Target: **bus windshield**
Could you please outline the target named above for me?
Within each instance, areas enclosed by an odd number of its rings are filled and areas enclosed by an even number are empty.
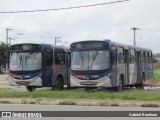
[[[30,71],[37,70],[41,69],[42,65],[42,54],[39,52],[12,52],[10,55],[10,61],[9,70],[14,71]]]
[[[109,51],[105,50],[101,50],[97,51],[73,51],[72,54],[72,58],[71,69],[74,70],[101,70],[108,69],[109,67],[109,62],[110,64],[109,57]]]

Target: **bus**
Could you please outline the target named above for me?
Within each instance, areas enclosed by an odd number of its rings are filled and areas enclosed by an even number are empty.
[[[71,44],[71,58],[70,83],[70,87],[82,87],[86,89],[101,88],[105,89],[108,88],[113,88],[118,91],[122,91],[125,87],[130,87],[143,88],[145,80],[152,79],[153,75],[152,50],[133,46],[118,43],[108,40],[87,40],[89,41],[84,41],[76,42]]]
[[[52,87],[52,89],[62,90],[64,86],[65,85],[69,86],[69,80],[68,82],[70,72],[69,71],[69,67],[67,67],[67,60],[68,48],[61,47],[59,46],[55,46],[48,44],[40,44],[26,43],[22,43],[24,44],[19,44],[11,45],[8,53],[9,61],[9,84],[12,86],[18,86],[22,85],[26,86],[27,90],[31,92],[32,90],[33,92],[36,88],[45,87]]]

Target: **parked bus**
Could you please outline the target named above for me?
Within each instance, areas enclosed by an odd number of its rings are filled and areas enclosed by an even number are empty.
[[[110,40],[97,40],[93,41],[86,41],[76,42],[71,44],[71,66],[70,83],[70,87],[82,87],[86,89],[99,88],[116,88],[116,90],[121,91],[126,87],[130,87],[143,88],[143,87],[145,80],[151,79],[153,76],[152,52],[150,49],[146,49],[122,44],[110,41]]]
[[[69,85],[69,80],[68,82],[69,74],[69,68],[68,68],[66,63],[67,51],[68,50],[63,47],[57,46],[53,46],[49,44],[37,44],[25,43],[23,44],[17,44],[10,46],[9,55],[9,84],[12,86],[16,86],[25,85],[28,91],[33,91],[37,88],[42,87],[51,87],[54,89],[62,90],[64,86],[65,85]]]

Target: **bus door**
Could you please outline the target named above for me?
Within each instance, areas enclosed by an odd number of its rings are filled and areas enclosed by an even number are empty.
[[[113,87],[117,85],[117,47],[112,45],[111,48],[111,57],[112,71],[111,75],[112,73],[111,77],[112,75],[111,80],[112,78],[111,82],[113,83],[111,83]]]
[[[44,53],[44,60],[43,73],[42,77],[43,83],[44,88],[46,86],[50,86],[52,83],[52,79],[53,71],[52,67],[53,63],[53,49],[49,48],[45,48],[44,51],[43,55]]]
[[[137,82],[140,82],[141,78],[141,52],[140,51],[136,51],[136,56],[137,70]]]
[[[55,81],[57,78],[58,77],[62,76],[63,78],[63,84],[66,85],[67,83],[67,78],[68,80],[67,75],[68,77],[67,73],[68,74],[67,72],[66,59],[65,55],[66,56],[65,50],[61,49],[55,49],[54,54],[55,62],[54,73]],[[59,75],[61,76],[56,76]]]
[[[71,60],[71,51],[69,50],[67,51],[66,52],[66,60],[67,74],[66,73],[67,81],[67,85],[69,88],[70,84],[70,74]]]
[[[124,59],[125,65],[125,84],[129,84],[129,76],[130,78],[129,73],[129,53],[128,49],[125,49],[124,52],[124,57],[125,61]]]

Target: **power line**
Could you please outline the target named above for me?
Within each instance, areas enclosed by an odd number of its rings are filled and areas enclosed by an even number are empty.
[[[122,0],[120,1],[116,1],[104,3],[94,4],[80,6],[70,7],[61,8],[53,9],[49,9],[39,10],[35,10],[21,11],[9,11],[5,12],[5,11],[0,12],[1,13],[23,13],[36,12],[40,12],[53,11],[66,10],[72,9],[85,8],[89,7],[100,6],[110,4],[118,3],[122,2],[131,1],[129,0]]]

